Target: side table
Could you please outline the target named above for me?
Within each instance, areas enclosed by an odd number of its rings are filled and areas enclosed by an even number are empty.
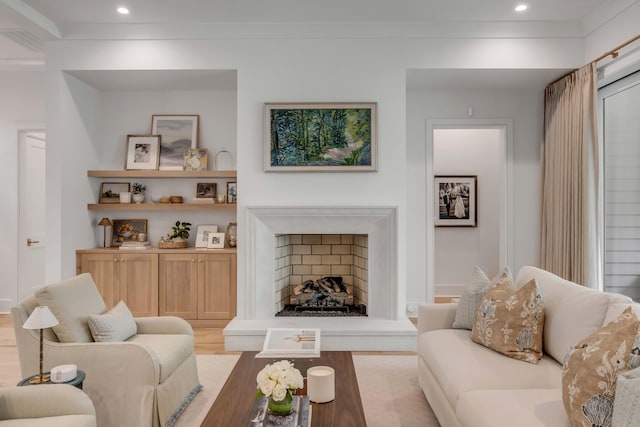
[[[85,378],[85,372],[81,370],[77,370],[77,374],[75,378],[69,381],[58,384],[68,384],[76,387],[82,390],[83,388],[83,382]],[[30,380],[34,378],[39,376],[39,373],[31,376],[20,381],[16,386],[26,386],[31,385]],[[42,384],[57,384],[50,381],[40,383]],[[50,374],[47,372],[43,374]]]

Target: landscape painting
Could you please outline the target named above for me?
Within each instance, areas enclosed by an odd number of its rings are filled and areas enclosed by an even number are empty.
[[[377,103],[327,103],[305,104],[283,104],[267,103],[265,107],[265,171],[312,171],[316,172],[347,171],[375,171],[377,166]]]
[[[186,150],[197,147],[199,115],[152,115],[152,135],[161,135],[160,146],[159,170],[184,170],[184,155]]]

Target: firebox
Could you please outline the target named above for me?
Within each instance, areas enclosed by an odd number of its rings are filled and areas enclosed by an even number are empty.
[[[276,280],[276,316],[366,316],[368,296],[368,236],[361,234],[277,234],[275,252]]]

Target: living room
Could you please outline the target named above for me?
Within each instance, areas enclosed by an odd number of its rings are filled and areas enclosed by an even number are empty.
[[[0,71],[0,98],[0,130],[5,166],[0,174],[4,181],[2,217],[7,230],[1,246],[0,311],[5,312],[33,290],[20,287],[17,247],[23,243],[19,235],[18,149],[15,136],[19,130],[41,126],[47,132],[47,234],[45,282],[53,282],[76,274],[76,250],[102,246],[101,212],[88,212],[87,203],[96,203],[99,181],[87,179],[87,170],[123,169],[127,134],[147,134],[153,114],[200,114],[200,147],[207,148],[211,156],[225,147],[232,153],[240,185],[236,217],[227,214],[211,219],[205,214],[149,213],[149,239],[156,243],[176,219],[190,219],[195,224],[217,222],[223,227],[235,218],[239,224],[237,258],[237,319],[262,321],[253,291],[255,268],[250,266],[248,223],[254,208],[355,207],[395,208],[395,237],[391,275],[396,284],[392,304],[383,317],[406,324],[412,307],[452,293],[437,285],[460,285],[464,283],[437,283],[431,258],[435,249],[427,218],[433,210],[427,129],[427,120],[453,121],[453,127],[507,118],[512,127],[511,188],[505,238],[498,263],[485,266],[494,275],[504,263],[517,272],[524,265],[539,265],[541,152],[545,85],[636,35],[640,8],[636,1],[602,2],[579,20],[539,22],[525,18],[491,22],[440,21],[431,24],[390,22],[279,23],[202,25],[197,28],[175,22],[167,34],[154,25],[66,24],[63,38],[45,43],[45,66]],[[270,102],[343,102],[376,102],[378,107],[378,163],[376,172],[349,173],[265,173],[263,168],[264,104]],[[633,47],[605,70],[605,74],[638,57]],[[171,184],[152,182],[158,192],[171,189]],[[477,257],[482,253],[482,241],[470,251]],[[459,268],[470,273],[473,262]]]

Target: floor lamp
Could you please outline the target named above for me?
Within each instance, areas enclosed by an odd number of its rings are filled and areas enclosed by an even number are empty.
[[[23,325],[23,328],[32,330],[39,329],[39,348],[40,352],[39,361],[39,375],[30,380],[30,384],[38,384],[50,381],[50,374],[43,375],[43,329],[49,328],[58,325],[59,322],[47,306],[37,306]]]

